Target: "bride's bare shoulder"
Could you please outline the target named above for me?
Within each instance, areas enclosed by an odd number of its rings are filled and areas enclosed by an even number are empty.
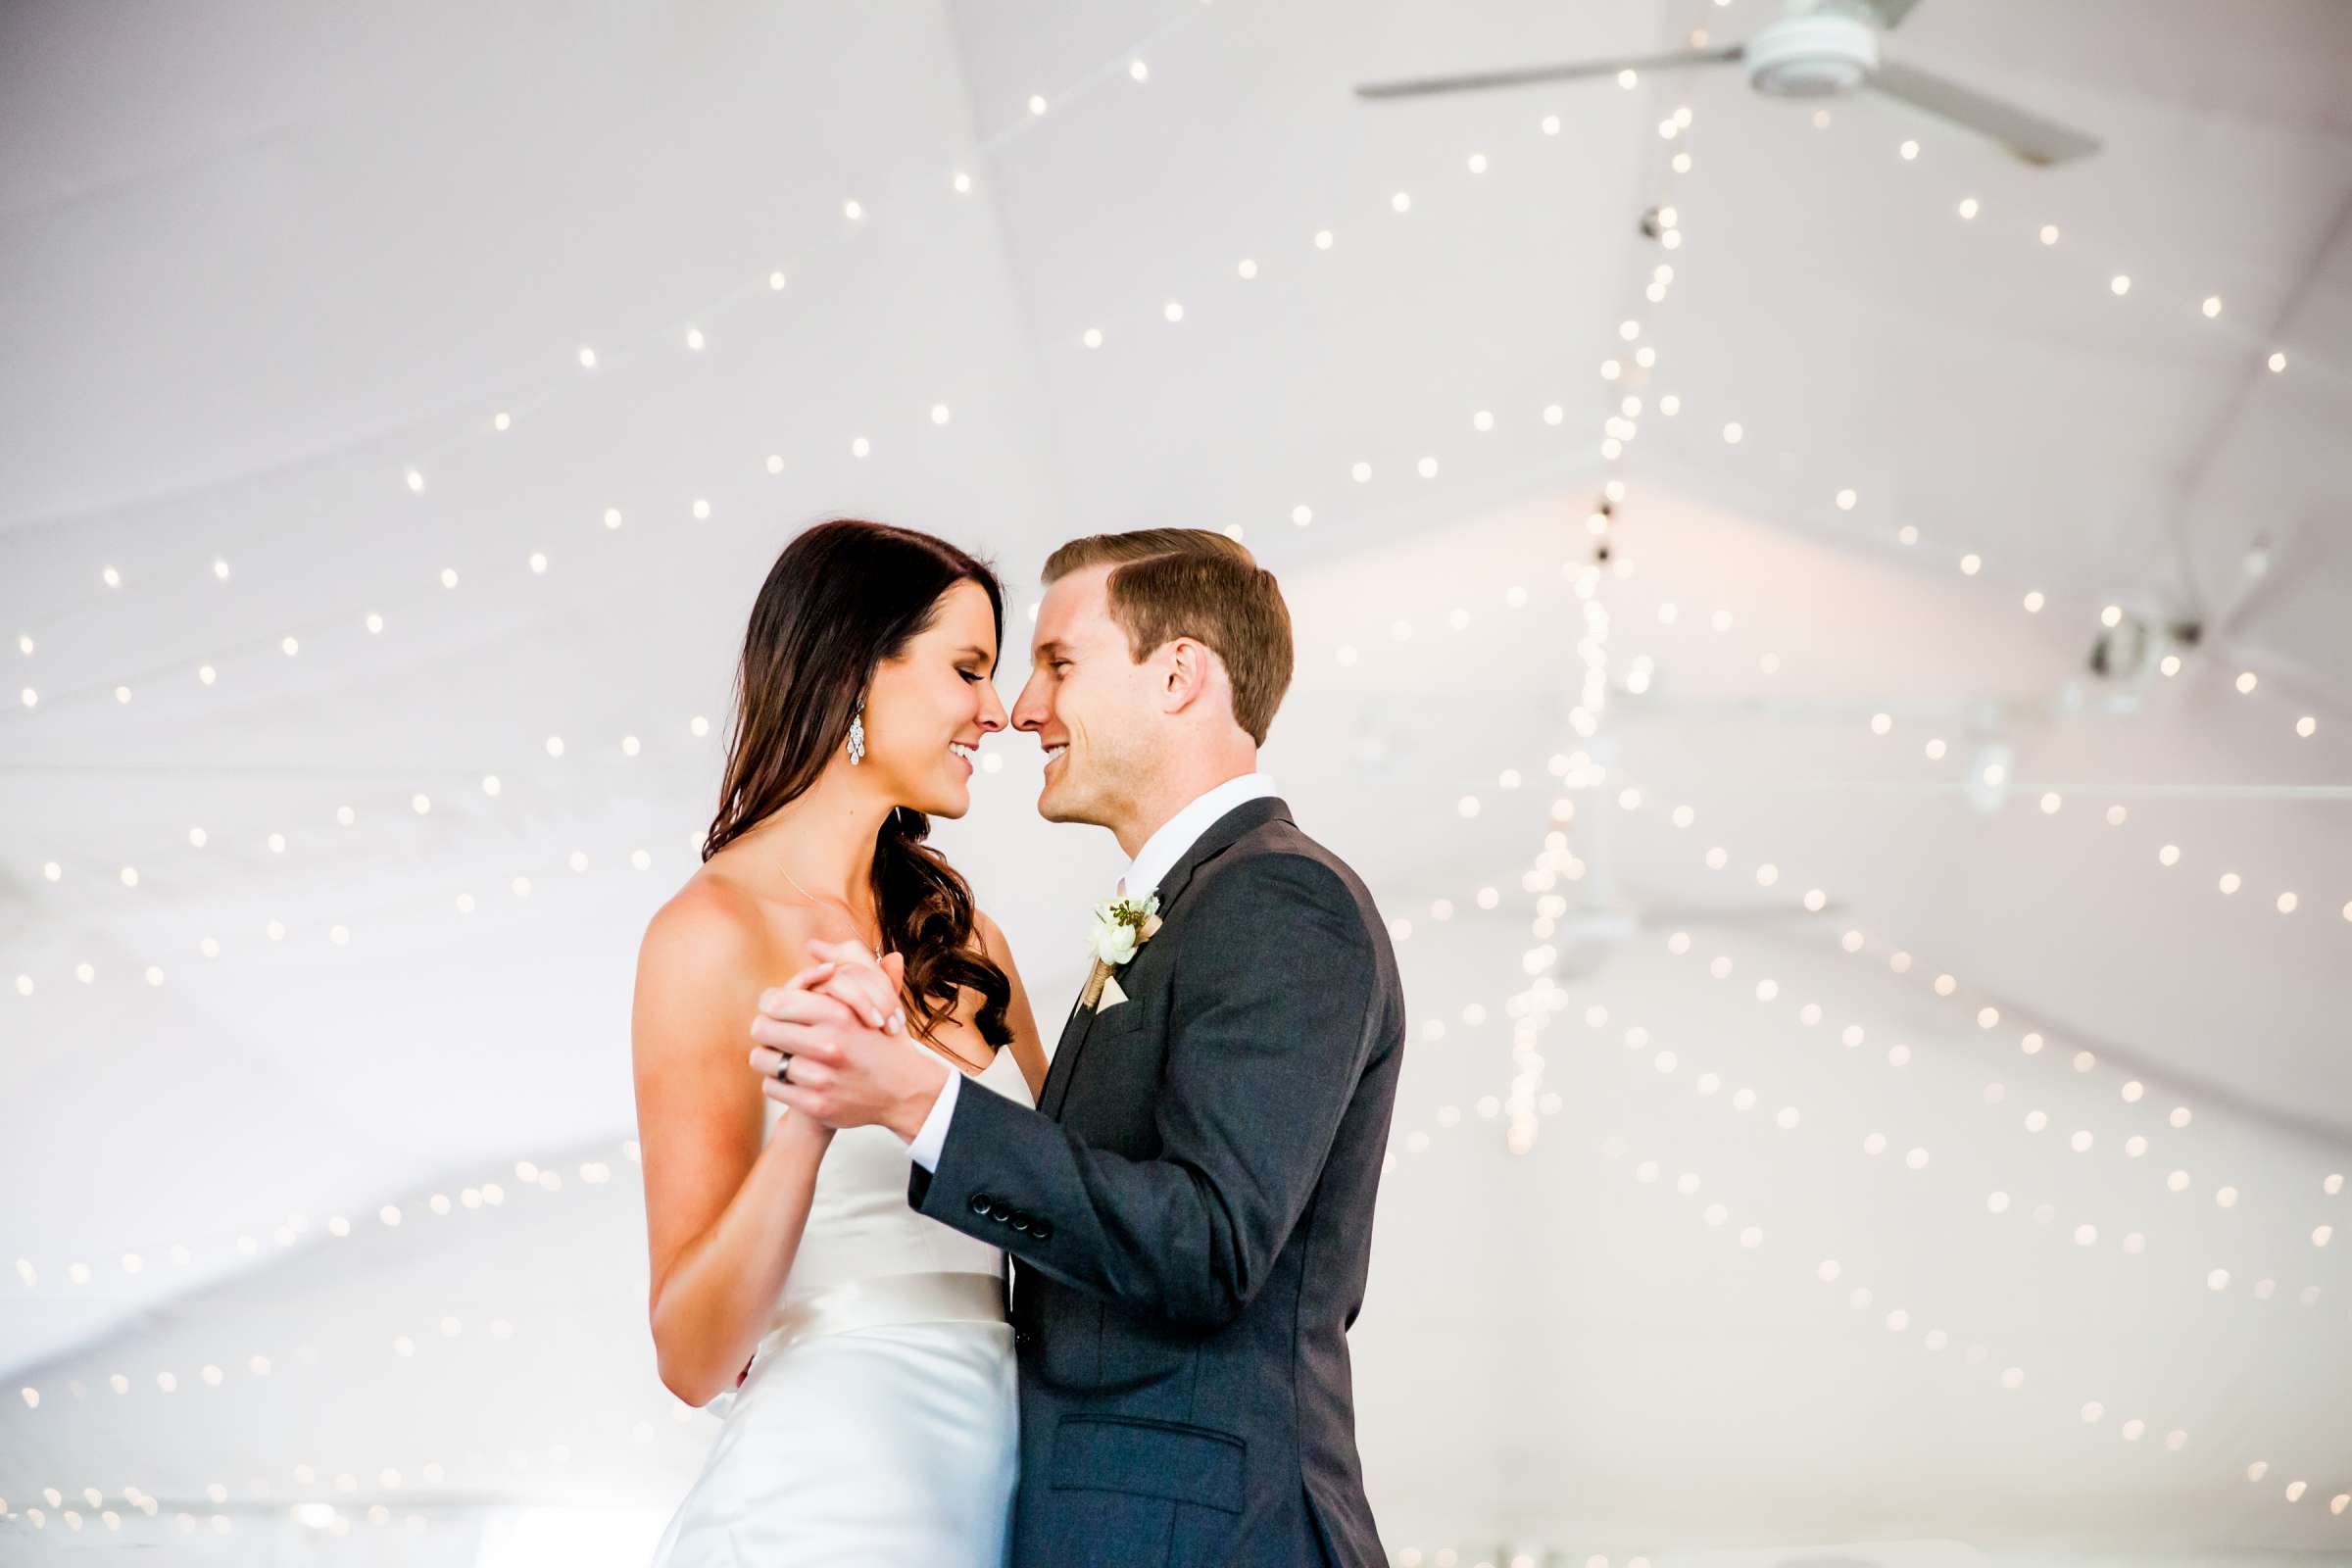
[[[803,953],[810,933],[808,909],[771,900],[715,859],[701,866],[651,917],[641,950],[641,961],[680,964],[707,972],[713,968],[768,969]]]

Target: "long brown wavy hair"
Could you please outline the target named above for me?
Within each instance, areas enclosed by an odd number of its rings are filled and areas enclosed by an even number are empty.
[[[777,558],[755,602],[736,675],[733,713],[718,810],[703,843],[703,860],[810,788],[846,740],[854,710],[877,667],[936,622],[942,596],[958,581],[973,581],[987,593],[1000,645],[1004,619],[1003,586],[989,565],[946,541],[917,531],[858,519],[836,519],[810,527],[792,540]],[[976,1027],[993,1047],[1008,1044],[1009,982],[973,940],[977,911],[968,885],[938,851],[927,846],[929,818],[907,807],[895,807],[876,835],[871,874],[884,950],[904,954],[905,977],[924,1034],[953,1013],[965,986],[983,997]]]

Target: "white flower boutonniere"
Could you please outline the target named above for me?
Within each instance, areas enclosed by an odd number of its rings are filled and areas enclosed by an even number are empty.
[[[1086,1006],[1108,1005],[1125,999],[1118,991],[1111,971],[1129,961],[1143,943],[1151,939],[1161,926],[1155,894],[1140,903],[1129,898],[1102,902],[1095,906],[1088,942],[1095,960],[1081,1000]],[[1101,1002],[1107,990],[1113,994],[1109,1002]]]

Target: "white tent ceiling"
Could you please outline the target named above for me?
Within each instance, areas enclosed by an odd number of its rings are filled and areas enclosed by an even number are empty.
[[[667,1506],[696,1463],[708,1419],[674,1420],[646,1354],[624,1024],[636,940],[707,824],[733,647],[756,583],[792,528],[827,513],[888,516],[994,554],[1025,606],[1044,551],[1073,533],[1162,522],[1236,526],[1285,581],[1301,662],[1267,758],[1304,822],[1361,868],[1395,919],[1416,1018],[1357,1362],[1374,1502],[1396,1548],[1763,1563],[1700,1550],[1877,1542],[1858,1562],[1971,1562],[1979,1551],[2352,1550],[2352,1306],[2340,1175],[2352,1153],[2352,13],[2327,0],[1923,4],[1896,48],[2104,136],[2097,158],[2042,173],[1888,103],[1839,103],[1822,127],[1726,74],[1367,108],[1354,80],[1741,37],[1766,4],[987,3],[824,7],[7,8],[0,21],[0,1544],[29,1552],[188,1524],[226,1562],[303,1500],[415,1516],[435,1560],[470,1561],[483,1504]],[[1015,737],[942,839],[1005,926],[1046,1007],[1078,981],[1071,918],[1118,866],[1109,839],[1034,818],[1034,751]],[[2206,628],[2177,673],[2105,680],[2085,667],[2104,606]],[[1507,1011],[1546,940],[1562,965],[1532,1079]],[[1578,595],[1587,511],[1615,476],[1618,566]],[[1560,799],[1581,876],[1526,885]],[[1571,723],[1594,635],[1610,685],[1590,738]],[[1591,906],[1637,922],[1625,944],[1576,939]],[[1667,253],[1635,220],[1662,203],[1687,242]],[[1598,442],[1631,396],[1639,432],[1613,462]],[[1545,891],[1572,904],[1547,939],[1530,933]],[[1515,1080],[1534,1142],[1508,1151]]]

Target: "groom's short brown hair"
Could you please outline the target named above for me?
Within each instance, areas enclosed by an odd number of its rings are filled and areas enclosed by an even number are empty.
[[[1042,576],[1048,586],[1075,571],[1105,564],[1114,565],[1106,583],[1108,614],[1128,634],[1132,658],[1138,662],[1175,637],[1190,636],[1213,650],[1228,669],[1236,720],[1261,747],[1294,672],[1291,620],[1274,574],[1258,565],[1247,548],[1225,534],[1203,529],[1155,528],[1090,536],[1065,543],[1049,557]]]

